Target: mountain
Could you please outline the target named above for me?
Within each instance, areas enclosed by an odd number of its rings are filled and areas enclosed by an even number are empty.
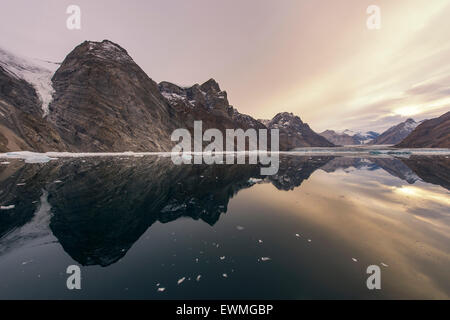
[[[266,124],[269,129],[279,129],[280,150],[290,150],[302,147],[333,147],[335,145],[312,130],[307,123],[302,122],[301,118],[291,113],[284,112],[276,115],[271,121]]]
[[[327,130],[319,134],[334,144],[343,146],[348,145],[359,145],[366,144],[374,139],[380,135],[376,132],[370,131],[365,133],[357,132],[352,131],[347,129],[340,133],[333,130]]]
[[[74,49],[65,59],[54,75],[52,79],[54,89],[53,100],[50,104],[48,120],[56,129],[71,151],[80,152],[92,152],[107,151],[111,152],[130,151],[170,151],[173,144],[170,140],[171,132],[180,126],[175,110],[170,106],[160,92],[157,83],[150,78],[133,60],[128,54],[126,50],[111,41],[106,40],[101,42],[94,42],[86,41]]]
[[[439,117],[429,120],[423,121],[420,125],[416,127],[414,131],[395,147],[410,148],[450,148],[450,111]]]
[[[364,144],[368,144],[379,136],[380,136],[380,134],[376,132],[373,131],[369,131],[364,133],[360,132],[359,132],[353,135],[353,137],[360,145]]]
[[[266,125],[248,115],[243,114],[229,104],[226,92],[221,90],[219,85],[214,79],[189,87],[183,87],[167,82],[156,83],[139,67],[122,47],[108,40],[100,42],[86,41],[79,45],[70,52],[61,64],[34,61],[21,58],[6,51],[0,51],[0,152],[27,150],[40,152],[53,151],[83,152],[170,151],[174,144],[170,139],[171,133],[178,128],[186,128],[193,131],[194,120],[203,120],[203,129],[216,128],[223,132],[227,129],[267,129]],[[288,133],[287,135],[305,135],[305,138],[292,138],[298,142],[286,142],[280,146],[280,150],[300,146],[331,146],[322,140],[318,139],[314,132],[298,118],[298,126],[303,132]],[[291,129],[296,130],[296,126],[281,130],[286,133]],[[271,125],[276,126],[276,120]]]
[[[374,145],[389,145],[396,144],[400,142],[408,136],[419,124],[412,119],[407,119],[406,121],[399,124],[390,128],[383,133],[378,137],[370,142],[369,144]]]
[[[223,132],[227,129],[242,129],[246,130],[250,128],[257,129],[266,129],[265,125],[248,115],[239,113],[234,107],[230,105],[227,96],[227,92],[221,90],[219,85],[213,78],[200,85],[196,84],[190,87],[181,87],[169,82],[163,82],[159,83],[159,90],[169,103],[176,111],[185,128],[193,130],[194,121],[202,120],[203,129],[204,131],[211,128],[217,128]]]
[[[325,138],[329,141],[336,145],[342,145],[340,146],[350,145],[354,145],[359,144],[357,140],[354,137],[344,133],[338,133],[335,131],[331,130],[327,130],[319,134]]]
[[[48,114],[48,108],[53,92],[50,80],[54,70],[58,65],[20,57],[0,48],[0,152],[15,150],[33,150],[38,151],[63,150],[67,147],[62,141],[55,129],[43,118]]]

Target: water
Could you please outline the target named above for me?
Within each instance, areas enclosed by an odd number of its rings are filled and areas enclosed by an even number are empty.
[[[60,159],[45,163],[28,164],[12,158],[0,166],[0,205],[15,208],[0,211],[0,299],[242,299],[311,299],[315,298],[336,299],[450,298],[450,159],[446,156],[414,156],[397,158],[384,155],[365,158],[330,156],[285,156],[281,160],[279,174],[266,178],[259,176],[259,167],[250,165],[174,166],[168,158],[152,156]],[[70,292],[66,286],[66,267],[75,264],[82,266],[82,290]],[[381,269],[382,290],[367,290],[368,265],[378,265]]]

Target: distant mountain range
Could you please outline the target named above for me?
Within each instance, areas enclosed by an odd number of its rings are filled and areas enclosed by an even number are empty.
[[[331,130],[327,130],[319,134],[329,141],[336,145],[344,146],[349,145],[361,145],[366,144],[375,139],[380,135],[373,131],[369,131],[365,133],[357,132],[352,131],[347,129],[342,132],[338,132]]]
[[[418,123],[411,119],[389,129],[381,135],[375,132],[357,133],[347,130],[341,133],[330,130],[318,134],[293,113],[281,112],[272,119],[258,120],[241,113],[229,103],[227,94],[214,79],[188,87],[182,87],[169,82],[156,83],[139,67],[122,47],[108,40],[100,42],[85,41],[70,52],[61,64],[22,58],[5,50],[0,49],[0,152],[28,150],[40,152],[53,151],[83,152],[170,151],[174,144],[170,139],[171,132],[180,127],[193,131],[194,121],[203,120],[203,129],[216,128],[223,132],[227,129],[280,129],[280,151],[286,151],[301,147],[331,147],[339,145],[384,144],[398,144],[416,128]],[[447,118],[425,122],[414,131],[414,141],[406,139],[400,146],[449,146],[449,123]]]
[[[336,145],[391,145],[398,147],[409,148],[450,148],[450,112],[448,112],[439,118],[418,122],[412,119],[408,119],[403,122],[391,127],[381,134],[371,131],[364,134],[360,133],[356,133],[350,130],[346,130],[340,133],[332,130],[327,130],[319,134]]]
[[[222,131],[226,129],[249,129],[280,128],[280,150],[290,150],[297,147],[313,146],[328,147],[334,145],[317,134],[298,117],[287,113],[280,113],[266,124],[239,112],[229,104],[226,92],[221,90],[214,78],[200,85],[184,88],[168,82],[156,83],[139,67],[122,47],[108,40],[100,42],[86,41],[75,48],[60,65],[52,64],[56,71],[44,67],[33,61],[22,58],[0,49],[0,151],[62,151],[79,152],[170,151],[174,144],[170,139],[171,133],[178,128],[186,128],[192,130],[194,121],[203,120],[203,129],[216,128]]]

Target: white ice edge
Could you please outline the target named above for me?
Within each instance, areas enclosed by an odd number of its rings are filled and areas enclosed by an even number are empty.
[[[228,154],[245,155],[268,152],[267,153],[284,155],[313,156],[339,155],[372,157],[387,156],[391,157],[396,156],[427,155],[431,156],[436,155],[446,156],[450,155],[450,149],[441,148],[437,149],[428,148],[424,149],[389,149],[347,148],[337,148],[333,149],[327,148],[304,148],[291,151],[282,151],[278,152],[264,151],[221,152],[214,152],[217,154],[230,155]],[[0,159],[21,159],[28,163],[43,163],[62,158],[78,158],[101,157],[134,157],[155,156],[170,157],[173,155],[178,155],[181,153],[165,152],[109,152],[87,153],[55,152],[38,153],[27,151],[0,153]],[[184,155],[207,155],[212,154],[209,152],[185,152]]]

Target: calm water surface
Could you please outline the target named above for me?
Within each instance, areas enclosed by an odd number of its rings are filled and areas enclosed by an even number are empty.
[[[170,159],[153,157],[62,159],[43,164],[27,164],[17,159],[0,165],[0,205],[7,209],[0,210],[0,299],[185,299],[248,298],[257,299],[426,298],[450,298],[450,160],[447,156],[398,158],[375,157],[371,158],[284,156],[281,161],[279,173],[269,178],[260,177],[257,166],[173,166]],[[82,267],[82,291],[69,291],[66,287],[66,267],[75,264]],[[371,291],[366,288],[366,267],[377,264],[381,268],[382,290]]]

